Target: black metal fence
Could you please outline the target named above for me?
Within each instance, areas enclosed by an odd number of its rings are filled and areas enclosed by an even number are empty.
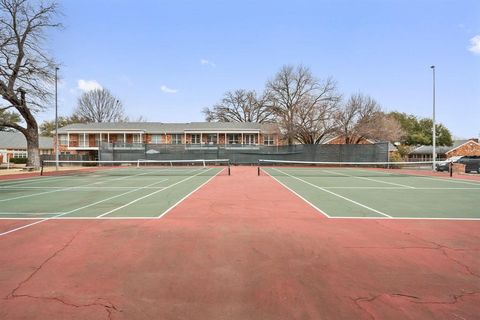
[[[351,162],[369,162],[388,161],[388,142],[372,144],[302,145],[274,146],[252,145],[224,145],[164,144],[127,144],[123,143],[119,145],[111,144],[102,144],[99,149],[98,160],[113,161],[132,161],[140,159],[155,160],[182,160],[205,159],[230,159],[232,164],[256,164],[259,159],[308,161]]]

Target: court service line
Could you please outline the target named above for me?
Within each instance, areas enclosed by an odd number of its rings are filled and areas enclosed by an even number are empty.
[[[33,184],[47,181],[56,180],[64,181],[67,180],[74,180],[76,181],[81,179],[82,180],[86,180],[83,178],[73,178],[70,176],[55,176],[57,177],[52,177],[46,178],[42,177],[32,178],[27,179],[27,178],[18,179],[10,180],[0,180],[0,186],[3,187],[14,186],[18,185]]]
[[[384,181],[379,180],[365,177],[350,175],[339,172],[328,170],[329,171],[324,170],[324,172],[332,173],[343,176],[348,177],[356,178],[358,179],[362,179],[379,183],[389,184],[392,185],[404,187],[404,188],[415,189],[415,187],[407,185],[396,183]]]
[[[226,169],[224,168],[199,186],[182,198],[157,217],[157,219],[160,219],[161,218],[177,206],[191,195],[208,183]]]
[[[116,198],[143,189],[143,187],[139,187],[138,189],[132,190],[101,200],[98,201],[79,208],[74,209],[70,211],[59,214],[58,215],[42,219],[32,223],[16,228],[0,233],[0,236],[2,236],[33,226],[37,224],[69,214],[90,207]],[[144,187],[146,187],[161,183],[166,181],[169,179],[164,179],[148,185]]]
[[[74,189],[81,187],[85,187],[90,186],[101,184],[114,181],[125,180],[125,179],[150,173],[151,172],[145,172],[143,173],[142,173],[130,176],[125,176],[120,178],[110,179],[82,185],[79,186],[69,187],[62,189],[55,190],[25,195],[4,199],[0,199],[0,202],[2,202],[20,199],[32,197],[47,194],[63,191],[66,191]]]
[[[473,182],[476,180],[471,180],[456,178],[441,177],[429,176],[419,174],[409,173],[404,173],[400,172],[394,174],[399,174],[405,177],[411,176],[426,179],[437,181],[449,182],[456,183],[480,186],[480,181],[478,182]],[[393,174],[389,172],[385,172],[378,170],[380,171],[374,171],[377,173],[381,173],[387,176],[389,176]],[[354,169],[356,170],[366,172],[371,172],[370,170]]]
[[[97,216],[97,218],[101,218],[107,215],[117,211],[131,205],[132,204],[163,191],[168,189],[176,185],[189,180],[199,175],[203,172],[200,172],[196,174],[188,177],[170,185],[165,187],[164,189],[158,190],[141,197],[136,199],[116,208]],[[213,169],[214,168],[211,168],[206,171],[203,171],[207,172]]]
[[[319,208],[302,196],[291,188],[289,187],[273,176],[266,171],[264,171],[265,173],[276,181],[291,192],[304,201],[320,213],[328,218],[332,218],[331,216],[327,214],[324,210]]]
[[[387,214],[375,209],[360,203],[356,201],[349,198],[343,196],[334,192],[318,186],[314,184],[297,177],[294,176],[282,171],[275,168],[271,168],[281,173],[291,177],[300,181],[306,184],[310,185],[323,191],[338,197],[342,199],[355,204],[366,209],[384,216],[389,218],[393,218],[393,217]]]
[[[43,215],[57,215],[65,213],[63,212],[0,212],[0,215],[38,215],[38,216]]]

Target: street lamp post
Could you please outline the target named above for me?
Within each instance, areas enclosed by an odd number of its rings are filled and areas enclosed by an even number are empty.
[[[433,121],[432,128],[432,142],[433,150],[432,148],[433,166],[433,170],[437,169],[436,168],[436,130],[435,111],[435,67],[433,64],[431,67],[432,71],[433,81],[433,108],[432,123]]]
[[[58,84],[57,86],[58,80],[58,73],[59,67],[56,67],[55,70],[55,142],[55,163],[56,171],[58,171],[59,167],[59,145],[58,126]]]

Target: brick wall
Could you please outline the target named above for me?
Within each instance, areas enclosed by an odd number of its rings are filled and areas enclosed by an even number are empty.
[[[456,156],[480,156],[480,144],[474,141],[475,140],[471,140],[451,151],[447,152],[447,156],[449,157]]]

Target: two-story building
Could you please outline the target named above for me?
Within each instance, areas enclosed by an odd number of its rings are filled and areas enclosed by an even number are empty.
[[[144,144],[157,144],[180,145],[187,149],[204,148],[257,148],[261,146],[275,146],[280,144],[280,136],[278,126],[274,124],[222,122],[162,123],[158,122],[124,122],[120,123],[101,123],[71,124],[59,129],[59,139],[58,144],[61,154],[81,154],[96,157],[101,146],[107,146],[118,149],[127,148],[144,148]]]

